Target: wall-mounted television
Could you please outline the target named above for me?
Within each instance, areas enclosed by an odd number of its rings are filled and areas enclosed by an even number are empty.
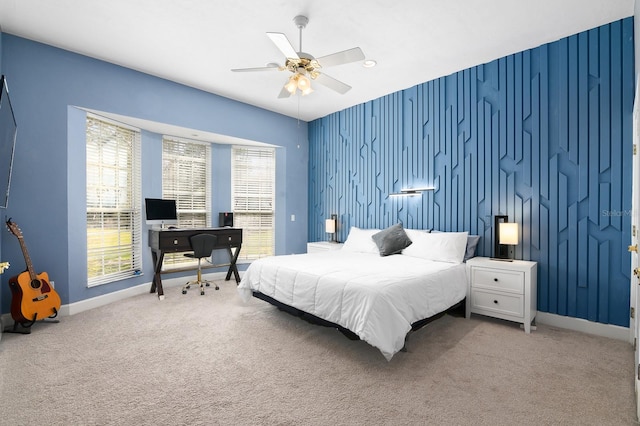
[[[177,224],[177,209],[175,200],[151,198],[145,198],[146,224],[151,225],[163,225],[165,224],[170,225]]]
[[[6,77],[3,74],[0,78],[0,208],[7,208],[8,204],[14,154],[17,131],[17,127],[9,96]]]

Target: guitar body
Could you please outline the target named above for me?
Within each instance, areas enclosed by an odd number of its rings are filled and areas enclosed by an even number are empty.
[[[30,272],[26,271],[16,276],[9,279],[9,285],[12,292],[11,311],[12,318],[19,323],[32,322],[56,315],[60,308],[61,300],[56,291],[50,286],[47,272],[38,273],[32,281]]]

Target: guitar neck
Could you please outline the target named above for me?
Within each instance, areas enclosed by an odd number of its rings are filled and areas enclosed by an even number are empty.
[[[16,237],[18,238],[23,255],[25,262],[27,271],[29,272],[30,279],[33,280],[37,278],[37,276],[34,270],[31,259],[26,246],[23,236],[19,235],[21,236]]]

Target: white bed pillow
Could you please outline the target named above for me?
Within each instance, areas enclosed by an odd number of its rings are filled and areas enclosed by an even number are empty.
[[[467,239],[467,243],[465,255],[463,261],[465,262],[471,258],[475,257],[476,253],[477,246],[481,237],[482,236],[476,235],[468,235]],[[430,232],[436,233],[445,232],[441,231],[434,230]]]
[[[412,241],[413,243],[414,239],[418,238],[420,234],[429,233],[430,231],[431,230],[408,229],[404,229],[408,236]]]
[[[379,250],[378,247],[371,236],[381,231],[378,229],[362,229],[352,226],[350,229],[349,234],[341,249],[344,251],[357,252],[372,253],[379,254]]]
[[[403,250],[402,254],[409,256],[430,260],[454,263],[462,263],[466,250],[468,232],[441,232],[439,233],[426,233],[410,235],[413,243]]]

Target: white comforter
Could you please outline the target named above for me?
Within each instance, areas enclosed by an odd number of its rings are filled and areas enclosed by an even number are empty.
[[[405,335],[410,331],[412,323],[443,311],[465,298],[467,286],[465,265],[430,261],[402,255],[380,256],[376,254],[358,253],[336,250],[318,253],[269,257],[254,261],[244,274],[238,287],[239,295],[246,301],[251,299],[253,291],[258,291],[281,302],[351,330],[363,340],[380,350],[388,361],[404,346]]]

